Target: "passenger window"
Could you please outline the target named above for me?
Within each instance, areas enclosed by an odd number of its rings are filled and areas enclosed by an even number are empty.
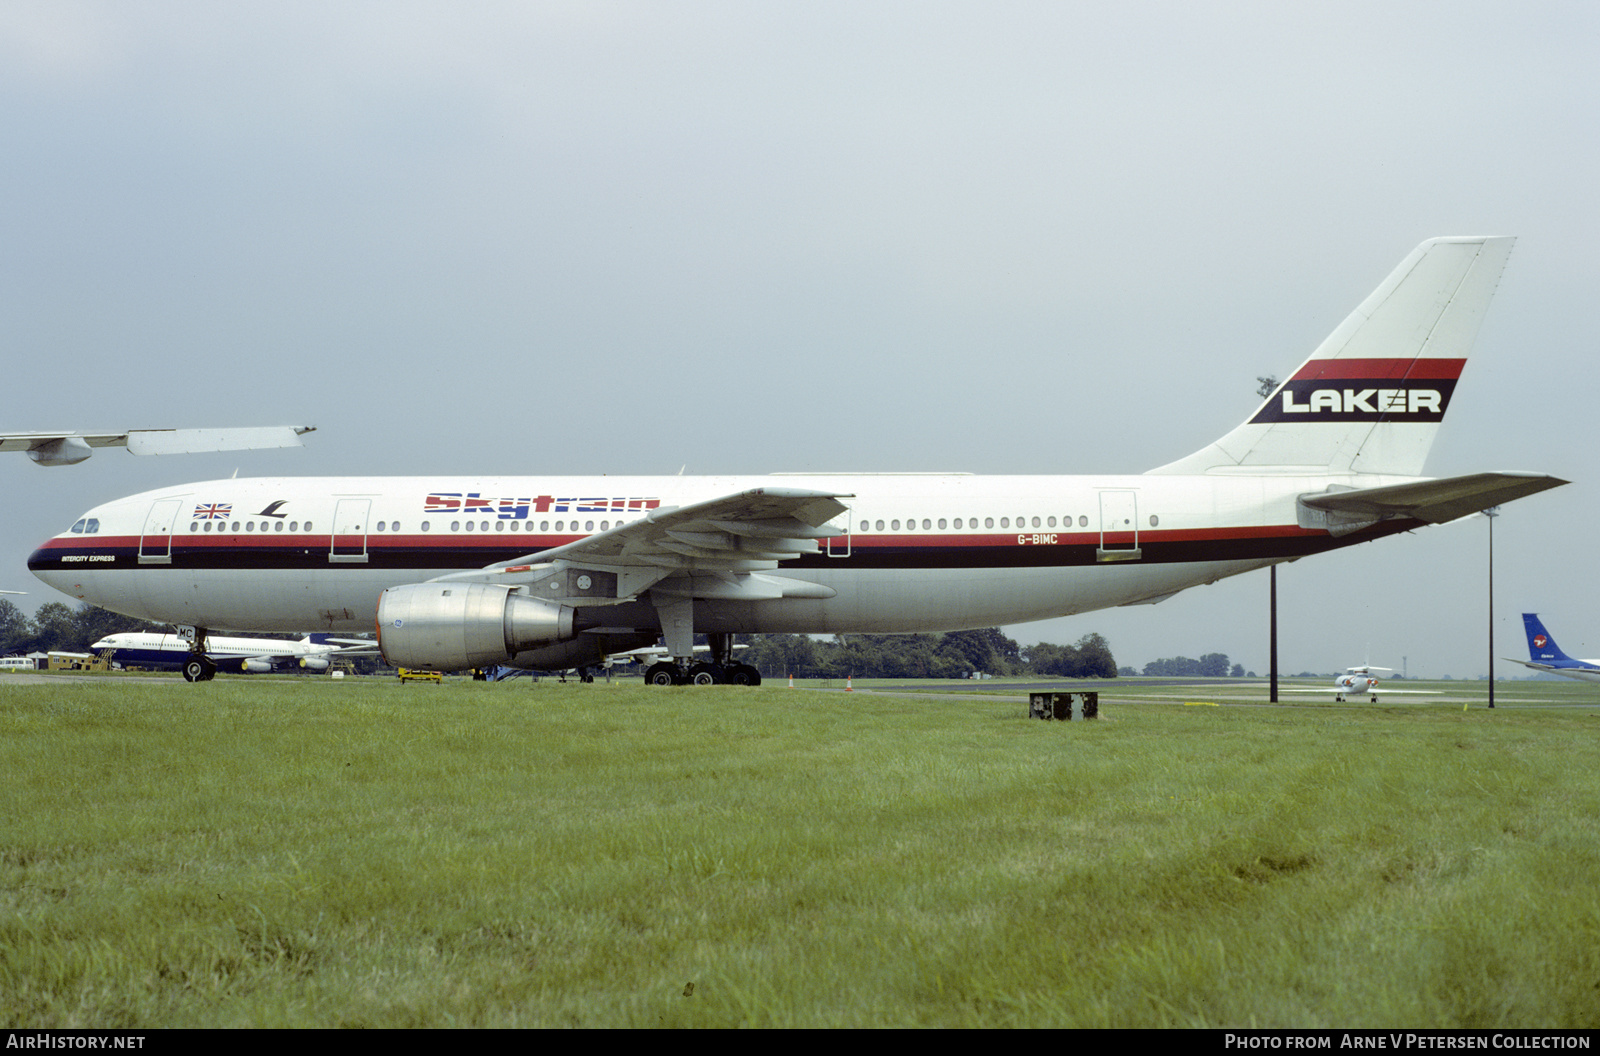
[[[931,520],[924,518],[922,521],[922,528],[925,530],[929,530],[931,527]]]
[[[594,531],[594,521],[585,521],[584,531]]]
[[[1080,515],[1078,519],[1080,527],[1086,527],[1088,522],[1087,521],[1087,515]]]
[[[884,521],[880,520],[876,520],[876,530],[881,532],[885,529]]]
[[[549,530],[549,521],[542,521],[539,526],[539,529],[541,532]]]
[[[450,529],[452,532],[456,532],[460,531],[460,522],[456,521],[452,521]]]
[[[1054,515],[1052,515],[1047,518],[1047,526],[1052,528],[1056,526],[1056,519]]]
[[[1009,527],[1009,518],[1003,516],[1000,520],[1000,527],[1004,529]]]
[[[991,517],[986,517],[984,524],[985,528],[994,528],[994,519]]]
[[[1031,527],[1037,528],[1041,526],[1041,522],[1039,516],[1033,516],[1031,522]]]
[[[894,531],[899,531],[900,523],[898,519],[893,519],[890,523],[890,529]]]
[[[946,527],[946,519],[940,518],[937,523],[937,525],[940,530],[944,530]]]

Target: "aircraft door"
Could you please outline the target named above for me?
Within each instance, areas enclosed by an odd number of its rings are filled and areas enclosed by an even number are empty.
[[[179,510],[184,500],[180,498],[158,500],[152,504],[142,529],[137,560],[139,564],[171,564],[171,536],[177,522]]]
[[[337,500],[330,554],[330,563],[364,563],[368,562],[367,543],[368,517],[372,500],[363,498],[346,498]]]
[[[1119,491],[1100,491],[1101,536],[1096,558],[1100,562],[1140,560],[1141,555],[1138,540],[1137,507],[1137,493],[1131,490]]]
[[[827,556],[831,558],[847,558],[851,556],[852,548],[852,517],[854,510],[847,506],[845,510],[834,523],[843,523],[844,531],[842,535],[828,537],[825,541],[825,548]]]

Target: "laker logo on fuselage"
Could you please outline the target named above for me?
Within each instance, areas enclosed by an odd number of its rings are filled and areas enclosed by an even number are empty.
[[[468,516],[492,517],[502,520],[519,520],[528,518],[531,513],[575,513],[614,514],[658,509],[662,501],[658,498],[634,497],[556,497],[548,495],[513,498],[484,498],[478,493],[429,493],[425,501],[424,513],[457,513]]]

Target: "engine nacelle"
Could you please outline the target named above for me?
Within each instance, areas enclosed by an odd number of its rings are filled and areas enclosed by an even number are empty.
[[[299,665],[302,669],[318,673],[326,672],[330,666],[330,662],[328,658],[320,656],[306,656],[299,659]]]
[[[502,663],[519,652],[574,637],[574,609],[516,593],[506,586],[464,582],[418,584],[387,589],[380,596],[376,613],[379,648],[387,663],[402,667],[441,670],[456,670]]]
[[[250,658],[241,662],[241,670],[246,673],[270,673],[275,669],[270,659]]]

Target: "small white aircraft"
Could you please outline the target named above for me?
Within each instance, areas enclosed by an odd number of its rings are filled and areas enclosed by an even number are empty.
[[[95,447],[124,447],[134,455],[184,454],[303,446],[300,436],[315,430],[315,426],[280,426],[274,427],[129,430],[120,432],[90,433],[76,431],[32,432],[0,434],[0,451],[24,451],[35,464],[49,467],[78,464],[90,458]]]
[[[319,673],[327,671],[335,658],[378,654],[377,642],[361,639],[335,639],[322,634],[309,635],[297,641],[259,638],[212,636],[208,637],[206,655],[212,663],[208,674],[197,658],[190,641],[178,635],[153,632],[120,632],[102,638],[91,645],[91,650],[115,663],[159,670],[183,670],[188,681],[204,681],[214,676],[217,670],[257,673],[298,669]]]
[[[1381,678],[1376,672],[1389,672],[1394,669],[1367,665],[1348,668],[1346,673],[1336,677],[1332,687],[1335,702],[1345,702],[1347,698],[1368,695],[1372,703],[1377,703]],[[1438,691],[1402,689],[1383,689],[1384,695],[1440,695]],[[1290,687],[1279,691],[1294,693],[1323,693],[1329,690],[1310,687]]]

